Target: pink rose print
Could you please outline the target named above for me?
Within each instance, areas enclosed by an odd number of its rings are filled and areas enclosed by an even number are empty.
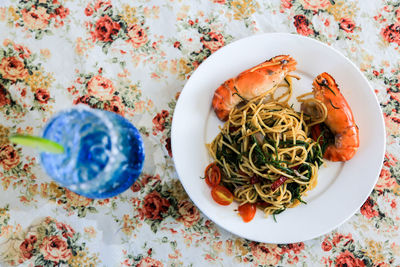
[[[300,2],[303,6],[304,9],[316,11],[321,10],[323,10],[327,8],[331,5],[331,1],[329,0],[300,0]]]
[[[196,223],[200,218],[200,214],[197,208],[191,202],[187,200],[184,200],[178,203],[178,211],[181,216],[177,220],[183,223],[185,227],[190,227]]]
[[[281,259],[283,251],[282,248],[281,248],[276,245],[259,243],[252,242],[250,245],[252,253],[254,257],[256,262],[260,265],[277,265]]]
[[[1,146],[0,149],[0,164],[3,168],[5,170],[9,170],[17,166],[20,162],[20,157],[18,153],[14,148],[12,145],[7,145],[9,144]]]
[[[129,38],[128,42],[130,42],[134,48],[138,48],[146,44],[148,40],[147,34],[145,30],[141,27],[138,25],[136,24],[128,28],[128,32],[127,34]]]
[[[92,77],[89,81],[87,85],[88,91],[89,94],[97,97],[101,99],[102,100],[107,100],[112,98],[112,94],[114,93],[115,89],[113,84],[112,81],[102,76],[98,75]]]
[[[28,71],[25,67],[25,66],[24,62],[17,58],[18,57],[3,57],[0,63],[0,75],[1,73],[3,79],[6,79],[15,82],[18,80],[22,80],[26,78],[28,75]]]
[[[67,261],[72,255],[72,253],[68,246],[67,242],[57,236],[45,236],[40,246],[40,250],[44,257],[44,259],[58,263],[60,260]]]
[[[14,43],[13,46],[15,50],[19,53],[19,57],[22,59],[24,59],[30,57],[31,53],[31,51],[25,46],[17,44]]]
[[[26,27],[32,30],[38,30],[46,28],[49,23],[50,16],[51,15],[47,13],[46,7],[45,9],[42,5],[37,8],[34,5],[29,11],[25,9],[22,10],[22,18],[24,22]]]

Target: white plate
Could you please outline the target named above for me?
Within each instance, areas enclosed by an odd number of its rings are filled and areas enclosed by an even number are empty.
[[[315,40],[297,35],[281,33],[272,33],[252,36],[232,43],[219,50],[204,61],[188,80],[178,100],[174,114],[172,128],[172,151],[176,169],[183,186],[194,203],[204,214],[221,227],[237,235],[251,240],[270,243],[290,243],[303,241],[317,237],[333,230],[352,216],[360,207],[372,191],[381,170],[385,148],[385,131],[381,109],[374,93],[367,80],[355,65],[335,49]],[[322,72],[329,72],[335,79],[353,111],[360,134],[360,147],[353,159],[344,163],[327,162],[325,167],[320,168],[317,186],[304,200],[308,203],[286,211],[276,216],[277,222],[270,217],[266,219],[260,209],[250,223],[244,223],[234,210],[238,208],[236,203],[227,206],[221,206],[214,202],[210,194],[210,189],[200,177],[204,176],[204,169],[212,160],[205,146],[218,134],[218,126],[223,124],[216,116],[211,107],[211,102],[215,89],[227,79],[274,56],[282,54],[290,55],[299,62],[296,73],[303,78],[294,84],[295,95],[311,91],[312,79]]]

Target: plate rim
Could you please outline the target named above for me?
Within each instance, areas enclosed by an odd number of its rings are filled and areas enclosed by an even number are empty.
[[[275,242],[270,240],[266,241],[264,239],[250,238],[238,232],[234,232],[225,227],[223,224],[213,220],[209,213],[200,207],[190,195],[186,184],[179,173],[179,165],[176,161],[176,157],[173,157],[175,170],[182,185],[189,197],[200,211],[208,218],[220,227],[228,232],[238,236],[244,238],[259,242],[266,242],[276,244],[301,242],[313,239],[324,235],[339,227],[351,218],[363,204],[367,200],[378,180],[380,171],[382,169],[386,148],[386,132],[383,114],[379,101],[369,81],[358,67],[347,57],[337,49],[329,45],[315,39],[291,33],[278,32],[276,33],[267,33],[257,34],[238,39],[223,47],[205,59],[197,69],[192,73],[190,78],[186,82],[181,92],[181,97],[187,89],[190,81],[194,75],[201,67],[206,65],[226,49],[246,40],[260,38],[269,38],[273,36],[277,38],[284,36],[296,39],[302,39],[316,44],[330,50],[339,56],[349,64],[358,73],[359,77],[368,85],[368,89],[366,88],[363,90],[368,90],[373,96],[374,101],[380,109],[379,118],[380,129],[382,133],[382,140],[379,153],[376,159],[380,159],[380,163],[378,163],[377,173],[375,176],[374,183],[369,184],[368,194],[362,195],[363,201],[359,204],[354,206],[351,212],[339,223],[329,228],[321,233],[311,235],[307,238],[303,239],[292,239],[286,243],[281,240]],[[173,156],[176,152],[176,138],[175,138],[177,130],[177,120],[173,118],[171,129],[171,147]],[[180,96],[176,104],[175,110],[183,103]],[[173,117],[178,116],[175,111]]]

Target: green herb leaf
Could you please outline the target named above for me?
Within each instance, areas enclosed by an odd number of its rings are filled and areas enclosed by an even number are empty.
[[[53,141],[43,138],[35,136],[27,135],[22,135],[16,134],[18,135],[13,135],[9,137],[9,140],[14,143],[21,145],[38,149],[44,152],[47,152],[56,154],[60,154],[64,153],[64,147],[57,143]]]

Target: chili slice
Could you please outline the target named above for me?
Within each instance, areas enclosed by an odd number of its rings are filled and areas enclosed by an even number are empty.
[[[311,127],[311,136],[313,140],[317,142],[318,140],[318,138],[320,138],[319,140],[319,144],[322,145],[324,141],[324,137],[322,136],[321,135],[322,131],[321,128],[321,124],[316,124]]]
[[[285,181],[289,179],[288,178],[284,176],[281,176],[281,177],[273,182],[271,186],[271,190],[274,191],[279,188],[282,184],[284,184]]]

